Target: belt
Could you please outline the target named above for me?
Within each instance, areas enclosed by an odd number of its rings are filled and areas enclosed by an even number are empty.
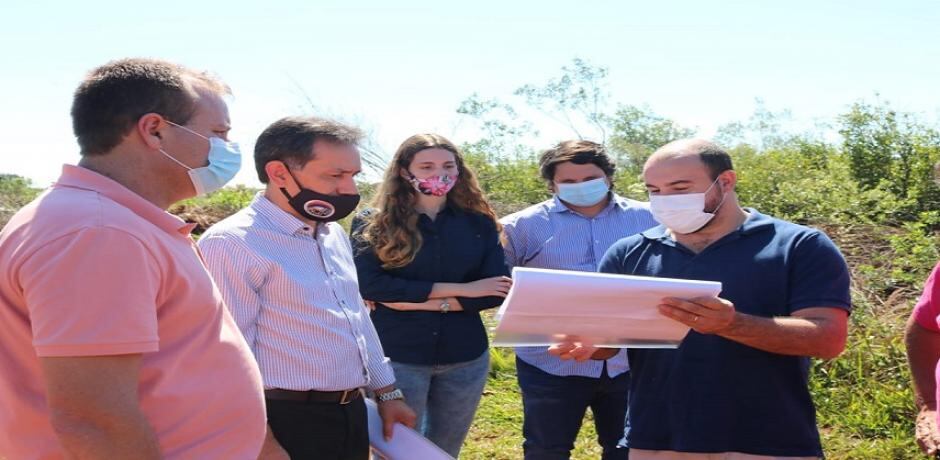
[[[270,389],[264,390],[265,398],[273,400],[283,400],[303,402],[337,403],[341,405],[349,404],[363,396],[363,391],[359,388],[340,391],[319,391],[315,390],[303,391],[299,391],[279,389]]]

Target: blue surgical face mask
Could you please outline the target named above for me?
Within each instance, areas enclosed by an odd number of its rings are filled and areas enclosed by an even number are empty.
[[[208,157],[209,166],[193,168],[182,163],[162,149],[158,150],[164,155],[187,170],[197,195],[207,194],[220,189],[236,175],[241,165],[241,154],[237,143],[225,141],[217,137],[208,138],[185,127],[166,120],[170,124],[202,138],[207,140],[210,145]]]
[[[599,178],[579,183],[562,183],[556,184],[556,188],[558,197],[565,202],[575,206],[586,207],[596,205],[606,198],[609,191],[609,187],[605,178]]]

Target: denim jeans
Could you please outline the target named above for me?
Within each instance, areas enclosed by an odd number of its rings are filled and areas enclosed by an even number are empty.
[[[616,447],[624,434],[624,424],[628,400],[629,372],[611,378],[605,373],[599,378],[572,376],[558,376],[547,373],[517,358],[517,376],[523,399],[524,412],[523,433],[525,439],[523,445],[526,460],[568,460],[580,429],[586,410],[589,406],[593,414],[599,443],[603,450],[602,460],[624,460],[628,458],[629,449]]]
[[[417,414],[416,430],[456,459],[457,458],[478,407],[487,378],[489,367],[489,349],[483,355],[471,361],[444,365],[422,365],[392,362],[396,380],[396,385],[404,394],[406,402]]]

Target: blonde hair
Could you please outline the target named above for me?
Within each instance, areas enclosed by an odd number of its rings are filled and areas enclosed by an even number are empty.
[[[447,203],[463,210],[478,213],[492,220],[498,232],[502,231],[496,215],[486,200],[473,171],[467,167],[457,147],[444,137],[436,134],[417,134],[406,139],[397,150],[372,203],[374,211],[368,215],[362,233],[363,240],[371,245],[384,269],[399,268],[411,264],[423,243],[423,238],[417,227],[419,215],[415,208],[418,193],[410,182],[402,177],[401,169],[407,170],[417,153],[426,149],[439,148],[453,153],[458,170],[458,180],[447,196]]]

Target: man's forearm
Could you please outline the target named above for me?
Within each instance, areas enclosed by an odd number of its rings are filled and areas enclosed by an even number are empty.
[[[754,348],[773,353],[798,356],[807,356],[830,359],[839,355],[844,347],[845,339],[845,331],[839,331],[825,319],[786,317],[765,318],[736,312],[733,323],[725,330],[718,333],[718,335]]]
[[[52,418],[52,425],[66,454],[66,458],[80,460],[130,458],[147,460],[161,458],[159,444],[151,426],[144,416],[140,412],[132,414],[105,416],[96,416],[94,421],[78,415],[54,414]]]

